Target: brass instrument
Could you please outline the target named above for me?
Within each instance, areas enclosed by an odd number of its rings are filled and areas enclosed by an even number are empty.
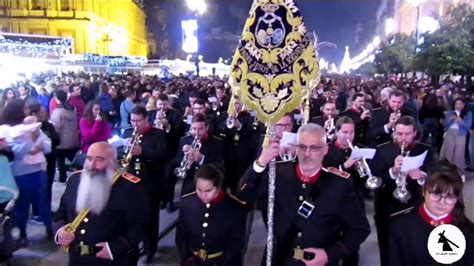
[[[369,111],[368,119],[369,118],[370,119],[371,118],[371,114],[370,110],[368,109],[363,105],[361,106],[362,112],[364,112]]]
[[[228,129],[232,129],[233,128],[235,124],[235,120],[236,120],[239,114],[239,112],[243,110],[243,106],[241,110],[236,110],[235,106],[232,112],[228,114],[228,117],[226,121],[226,126]]]
[[[327,133],[327,138],[328,142],[332,142],[336,137],[336,129],[334,119],[331,114],[330,116],[329,114],[329,119],[328,117],[329,122],[325,129]]]
[[[124,146],[124,156],[120,163],[121,163],[121,166],[126,169],[129,165],[133,155],[132,153],[133,147],[140,144],[142,139],[143,135],[138,133],[138,130],[136,126],[133,131],[131,139],[129,144]]]
[[[401,172],[401,168],[395,180],[397,187],[392,193],[395,198],[404,203],[408,201],[411,197],[411,193],[407,190],[406,184],[407,174],[406,172]],[[410,151],[406,152],[405,153],[404,147],[405,149],[405,143],[402,143],[401,150],[401,154],[404,158],[405,157],[409,156]]]
[[[356,170],[361,178],[367,177],[366,184],[365,182],[365,187],[372,190],[380,187],[382,183],[382,179],[373,175],[369,166],[366,160],[367,159],[363,157],[356,162],[355,165]],[[354,147],[351,142],[347,140],[349,148],[353,151]]]
[[[164,118],[165,120],[166,118],[166,114],[164,108],[164,106],[157,111],[157,116],[155,120],[155,126],[157,129],[164,130],[164,126],[162,122]]]
[[[176,167],[173,171],[177,178],[178,177],[184,179],[186,176],[187,172],[190,168],[192,164],[192,154],[195,150],[199,150],[200,149],[202,145],[198,135],[196,136],[193,141],[190,148],[189,152],[184,155],[179,167]]]

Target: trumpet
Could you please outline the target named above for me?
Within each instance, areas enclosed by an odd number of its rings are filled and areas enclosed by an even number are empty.
[[[407,190],[406,185],[407,173],[400,170],[395,180],[397,187],[392,193],[395,198],[404,203],[408,201],[411,197],[411,193]],[[404,158],[405,157],[409,156],[410,151],[406,152],[405,153],[404,147],[405,149],[405,143],[402,143],[401,150],[401,154]]]
[[[124,156],[122,160],[121,161],[121,166],[126,169],[129,165],[133,155],[132,153],[133,149],[133,147],[141,143],[141,138],[142,140],[143,135],[138,133],[138,130],[136,126],[133,131],[131,139],[129,144],[124,146]]]
[[[367,179],[365,185],[366,188],[371,190],[376,189],[380,187],[382,183],[382,179],[373,175],[369,166],[366,160],[367,159],[363,157],[355,163],[355,166],[356,170],[361,178],[367,177]],[[354,147],[351,142],[351,141],[347,140],[349,148],[353,151]]]
[[[232,129],[233,128],[235,124],[235,120],[236,120],[240,111],[237,111],[236,108],[234,108],[232,113],[228,115],[228,117],[226,121],[226,126],[228,129]]]
[[[334,119],[330,114],[329,116],[329,122],[326,128],[325,129],[327,133],[327,138],[328,142],[332,142],[336,137],[335,130],[336,132],[336,129]]]
[[[164,130],[163,119],[166,119],[166,114],[163,107],[157,111],[157,116],[155,120],[155,126],[157,129]]]
[[[369,118],[370,119],[371,118],[371,114],[370,110],[368,109],[363,105],[361,106],[362,112],[364,112],[369,111],[368,119]]]
[[[179,167],[176,167],[173,172],[178,177],[184,179],[186,176],[187,172],[190,168],[192,164],[192,154],[194,150],[198,150],[200,149],[202,145],[198,135],[196,136],[193,141],[191,145],[191,147],[188,153],[184,155]]]

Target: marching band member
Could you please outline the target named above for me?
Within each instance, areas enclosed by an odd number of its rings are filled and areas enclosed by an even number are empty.
[[[177,226],[175,240],[181,259],[181,265],[191,266],[196,265],[209,265],[236,266],[243,265],[242,250],[244,245],[245,229],[245,214],[244,203],[238,200],[233,196],[226,193],[223,187],[223,175],[216,166],[209,164],[204,164],[195,174],[194,178],[196,186],[196,191],[183,196]]]
[[[336,103],[331,101],[332,102],[327,102],[323,105],[322,110],[323,115],[321,116],[311,118],[311,122],[317,124],[321,126],[325,129],[327,133],[328,143],[332,142],[334,140],[335,136],[335,121],[338,119],[337,114]]]
[[[375,193],[374,208],[375,206],[375,222],[377,229],[378,242],[380,251],[381,265],[388,265],[388,239],[389,219],[392,214],[412,206],[417,201],[421,198],[421,186],[428,170],[434,165],[434,161],[432,157],[432,152],[429,146],[414,140],[417,134],[416,122],[412,116],[403,116],[395,122],[395,128],[394,141],[389,142],[378,146],[375,156],[370,162],[373,174],[382,178],[383,184]],[[404,156],[417,156],[423,154],[426,150],[427,154],[422,166],[418,169],[411,170],[407,173],[401,173],[401,169]],[[400,182],[399,184],[406,184],[403,189],[411,194],[411,198],[402,200],[397,200],[392,193],[398,188],[396,182]]]
[[[463,201],[463,182],[458,170],[455,166],[446,161],[439,164],[427,177],[423,189],[423,202],[407,210],[394,215],[390,231],[389,266],[395,266],[418,265],[438,265],[430,255],[427,249],[427,244],[428,238],[432,230],[436,227],[443,224],[451,224],[457,226],[466,238],[466,251],[463,257],[452,265],[474,265],[474,253],[468,251],[474,250],[474,224],[465,216],[465,205]],[[453,238],[451,241],[457,242]]]
[[[395,90],[390,93],[387,103],[384,107],[377,108],[372,111],[372,115],[371,119],[369,123],[367,134],[367,144],[372,147],[375,147],[380,144],[387,142],[391,140],[392,135],[396,121],[402,116],[410,116],[415,117],[415,111],[412,109],[403,107],[405,103],[405,95],[403,91],[399,90]]]
[[[226,173],[226,179],[224,183],[226,187],[231,189],[231,191],[235,191],[239,179],[245,171],[252,161],[251,145],[250,141],[253,133],[253,118],[248,111],[244,110],[240,99],[238,96],[234,96],[232,103],[234,104],[231,114],[226,112],[220,116],[216,133],[223,139],[224,150],[225,150],[224,158]]]
[[[158,111],[154,117],[154,125],[165,132],[167,149],[167,160],[165,163],[165,184],[166,182],[165,194],[163,197],[162,209],[168,206],[168,211],[174,211],[174,192],[177,179],[173,172],[174,159],[178,152],[179,145],[179,141],[184,134],[184,129],[185,125],[181,119],[178,111],[170,107],[169,98],[167,94],[160,94],[156,103]]]
[[[205,163],[217,163],[219,164],[223,162],[223,148],[221,139],[209,134],[209,125],[205,115],[199,113],[194,115],[192,121],[189,135],[181,138],[179,145],[178,152],[174,162],[175,170],[182,168],[183,176],[180,177],[184,179],[182,186],[181,193],[183,195],[194,191],[193,176],[198,168]],[[192,143],[199,143],[198,147],[192,148]],[[188,166],[183,168],[184,165]]]
[[[366,238],[370,231],[369,224],[359,203],[352,185],[348,178],[349,174],[334,168],[322,168],[322,161],[328,150],[324,129],[318,125],[310,123],[299,128],[298,135],[297,150],[298,160],[276,163],[275,219],[275,244],[273,257],[275,265],[337,265],[342,258],[357,250],[359,246]],[[273,159],[279,155],[279,143],[278,138],[272,138],[268,146],[263,149],[259,157],[243,176],[238,193],[239,199],[246,200],[268,199],[268,174],[267,167]],[[336,233],[335,227],[339,229]]]
[[[362,208],[364,209],[364,200],[361,189],[364,183],[362,178],[358,173],[355,167],[357,160],[350,157],[352,150],[349,144],[354,142],[355,128],[353,120],[347,116],[343,116],[338,119],[335,124],[336,130],[336,138],[329,146],[328,153],[324,158],[323,165],[326,167],[335,167],[351,174],[351,178],[359,201]],[[358,265],[359,256],[357,250],[343,259],[342,265]]]
[[[365,103],[365,95],[362,93],[355,93],[351,98],[351,108],[348,109],[342,114],[349,117],[354,121],[355,127],[355,143],[365,143],[365,139],[369,121],[371,117],[371,111],[364,107]]]
[[[57,225],[62,227],[57,231],[55,239],[56,243],[69,249],[69,265],[74,266],[91,265],[136,265],[138,260],[138,244],[144,237],[143,227],[147,213],[146,204],[143,196],[142,187],[136,183],[140,182],[140,178],[116,175],[114,167],[116,152],[110,145],[104,142],[99,142],[91,145],[88,151],[83,171],[72,174],[67,183],[66,189],[61,198],[60,204],[55,216]],[[72,224],[76,217],[85,210],[89,210],[77,226]],[[72,232],[66,228],[76,226]]]
[[[147,222],[145,230],[146,236],[145,247],[147,254],[146,262],[152,262],[155,253],[157,249],[160,202],[163,200],[164,190],[165,185],[164,166],[163,161],[165,161],[167,156],[167,148],[166,137],[164,131],[154,128],[149,124],[147,114],[146,108],[140,105],[134,107],[131,112],[131,117],[130,121],[133,128],[124,131],[123,138],[133,138],[134,130],[136,135],[141,136],[139,142],[134,144],[130,151],[132,156],[128,166],[126,166],[128,172],[138,177],[142,180],[142,184],[145,188],[147,197],[150,216]]]

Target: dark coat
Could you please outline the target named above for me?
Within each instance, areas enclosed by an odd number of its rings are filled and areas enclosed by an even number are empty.
[[[222,166],[223,160],[223,152],[222,139],[210,135],[206,141],[202,141],[201,144],[200,153],[204,155],[204,159],[203,164],[208,163],[214,163]],[[184,195],[194,191],[195,190],[194,179],[194,175],[201,165],[194,162],[191,166],[187,173],[182,185],[181,194]],[[179,167],[182,161],[184,156],[183,147],[185,145],[191,145],[195,138],[191,135],[189,135],[181,138],[179,146],[178,153],[174,161],[174,168]]]
[[[301,261],[297,261],[292,258],[290,253],[292,249],[298,246],[302,248],[311,247],[323,248],[327,253],[330,265],[336,265],[344,257],[357,250],[359,246],[366,238],[371,230],[364,212],[360,205],[350,180],[323,171],[314,184],[303,184],[296,176],[296,161],[276,163],[276,181],[274,219],[274,229],[276,244],[273,257],[276,265],[304,265]],[[251,166],[242,178],[240,187],[237,194],[240,199],[245,201],[262,200],[268,197],[268,170],[258,174]],[[304,218],[298,214],[298,210],[304,200],[312,202],[315,206],[314,210],[308,218]]]
[[[372,113],[372,117],[369,123],[368,130],[366,135],[367,139],[367,144],[372,147],[376,147],[378,145],[388,142],[392,140],[392,133],[390,128],[387,134],[383,126],[389,122],[390,114],[386,107],[381,107],[379,108],[373,109]],[[415,110],[408,108],[401,108],[401,116],[411,116],[415,119]]]
[[[205,249],[210,254],[223,252],[223,255],[214,260],[212,265],[233,266],[243,265],[242,250],[244,245],[245,233],[245,212],[244,205],[232,197],[226,194],[220,202],[213,204],[209,204],[209,209],[194,193],[187,196],[182,199],[175,240],[181,257],[182,264],[191,265],[198,265],[191,262],[193,260],[198,260],[193,253],[199,249]],[[202,226],[206,223],[206,227]]]
[[[146,202],[143,197],[142,187],[140,183],[134,184],[123,178],[119,178],[113,185],[107,205],[100,215],[89,213],[84,221],[80,224],[75,233],[75,239],[71,244],[69,255],[69,265],[87,266],[98,265],[136,265],[138,258],[138,244],[143,238],[143,229],[144,221],[147,216]],[[77,215],[76,210],[76,201],[78,188],[80,181],[80,173],[76,173],[69,178],[66,189],[61,199],[59,208],[55,216],[56,223],[60,226],[66,224],[71,223]],[[86,245],[93,246],[98,243],[104,242],[108,242],[114,261],[109,261],[99,259],[92,255],[81,256],[73,247],[78,245],[81,241]]]
[[[417,265],[430,266],[441,265],[434,260],[429,253],[427,247],[428,238],[434,227],[422,219],[417,210],[417,208],[413,208],[409,212],[397,215],[391,223],[389,245],[389,266],[419,266]],[[458,266],[465,265],[474,265],[474,253],[471,251],[474,250],[474,232],[472,228],[468,229],[461,229],[466,239],[466,249],[464,255],[461,260],[453,264]]]
[[[163,195],[162,191],[164,187],[165,178],[164,173],[164,163],[168,155],[166,139],[164,131],[154,128],[150,128],[149,131],[142,136],[140,144],[143,152],[139,155],[133,156],[128,167],[127,171],[141,178],[144,185],[148,188],[149,192],[160,195]],[[132,127],[129,129],[125,130],[122,136],[124,138],[131,138],[133,131]],[[123,147],[119,151],[119,159],[123,159]],[[140,163],[140,170],[135,169],[135,163]]]

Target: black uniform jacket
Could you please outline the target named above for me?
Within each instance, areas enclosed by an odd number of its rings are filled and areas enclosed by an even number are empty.
[[[121,177],[114,183],[105,209],[97,216],[90,211],[86,218],[80,224],[75,233],[75,238],[71,245],[69,256],[69,265],[87,266],[98,265],[136,265],[138,258],[138,244],[143,238],[143,228],[144,222],[147,216],[146,206],[146,202],[143,197],[142,187],[140,183],[135,184]],[[72,222],[77,215],[76,210],[76,203],[77,193],[80,181],[80,173],[75,173],[69,178],[66,189],[61,199],[59,208],[55,216],[55,221],[58,227]],[[81,241],[85,245],[93,246],[98,243],[104,242],[108,243],[113,257],[112,261],[95,258],[95,254],[82,256],[73,247],[79,245]]]
[[[406,203],[402,203],[393,197],[392,193],[396,188],[395,180],[390,177],[389,170],[394,164],[395,159],[401,152],[401,148],[395,142],[388,142],[378,146],[376,153],[373,159],[368,161],[374,175],[382,178],[382,185],[375,193],[375,208],[376,214],[380,210],[388,215],[399,211],[408,208],[421,199],[421,187],[416,180],[414,180],[407,176],[407,188],[413,197]],[[430,146],[419,142],[415,142],[410,147],[406,147],[404,151],[410,151],[409,157],[412,157],[420,155],[426,151],[428,151],[423,166],[419,169],[427,173],[434,166],[434,162]]]
[[[429,253],[427,246],[429,236],[431,232],[435,227],[430,224],[428,220],[423,219],[418,206],[403,213],[399,214],[392,218],[390,232],[389,247],[390,261],[389,266],[433,266],[441,265],[434,260]],[[464,235],[466,240],[466,249],[463,257],[455,263],[449,265],[463,266],[474,265],[474,236],[474,231],[471,225],[471,228],[460,228]],[[454,242],[458,242],[454,239],[449,239]],[[441,243],[437,245],[443,245]]]
[[[166,112],[165,117],[168,121],[170,125],[170,129],[169,132],[165,132],[166,138],[167,148],[170,154],[174,157],[177,153],[178,148],[179,140],[184,134],[185,127],[185,123],[182,121],[182,117],[181,113],[177,110],[173,109],[167,109]],[[150,125],[154,125],[156,117],[156,111],[149,112],[154,114],[150,115],[149,119]]]
[[[351,174],[351,179],[354,180],[360,177],[355,167],[356,164],[349,168],[345,168],[343,164],[351,156],[352,151],[348,146],[345,150],[341,147],[335,141],[329,144],[328,143],[329,147],[328,152],[324,158],[323,163],[324,167],[334,167],[342,170]],[[358,144],[354,146],[361,148],[364,146]]]
[[[143,185],[153,191],[160,191],[164,187],[163,183],[165,179],[164,176],[164,163],[168,155],[166,139],[164,131],[150,127],[144,133],[140,143],[142,150],[142,154],[133,156],[128,167],[127,171],[141,178]],[[133,132],[133,128],[129,128],[123,134],[123,138],[130,138]],[[123,159],[123,147],[119,151],[119,159]],[[135,166],[136,162],[140,164],[140,169],[136,170]]]
[[[312,183],[304,183],[297,178],[296,169],[297,161],[276,163],[276,181],[274,219],[274,228],[276,243],[273,256],[275,265],[304,265],[301,261],[297,261],[292,258],[290,253],[293,248],[298,247],[303,248],[310,247],[323,248],[327,253],[330,265],[336,265],[341,258],[357,250],[359,246],[366,238],[370,231],[369,225],[350,180],[327,172],[321,171],[317,180]],[[261,173],[256,173],[251,165],[242,178],[238,196],[241,200],[248,201],[259,199],[264,199],[268,197],[268,169]],[[298,210],[303,201],[308,201],[315,206],[313,211],[306,219],[299,215]]]
[[[201,143],[200,153],[204,155],[204,159],[203,163],[216,163],[222,166],[223,158],[223,150],[222,141],[220,138],[210,135],[206,140],[202,140]],[[194,174],[200,166],[198,163],[193,163],[188,171],[185,179],[182,186],[182,195],[190,193],[194,190]],[[184,156],[183,147],[185,145],[191,145],[194,140],[194,136],[188,135],[180,139],[179,147],[177,156],[175,158],[174,167],[179,167],[182,160]]]
[[[361,143],[365,143],[366,138],[365,137],[369,122],[369,119],[367,118],[363,120],[360,117],[362,113],[360,110],[356,110],[355,108],[350,108],[343,112],[343,116],[347,116],[351,118],[354,122],[355,126],[355,141]]]
[[[244,245],[245,233],[245,212],[243,203],[237,200],[233,197],[221,191],[220,199],[205,205],[200,199],[195,192],[184,196],[182,200],[178,221],[175,240],[178,248],[182,263],[188,262],[188,264],[193,265],[189,260],[197,259],[193,253],[200,249],[206,250],[208,255],[223,252],[223,254],[213,261],[217,263],[215,265],[230,266],[236,266],[243,265],[242,258],[242,250]]]
[[[381,107],[372,110],[372,117],[369,123],[368,130],[366,135],[367,139],[367,144],[372,147],[376,147],[378,145],[392,140],[392,133],[390,128],[387,134],[383,126],[389,122],[391,112],[387,111],[387,107]],[[400,110],[401,116],[410,116],[415,117],[415,110],[408,108],[403,108]]]

